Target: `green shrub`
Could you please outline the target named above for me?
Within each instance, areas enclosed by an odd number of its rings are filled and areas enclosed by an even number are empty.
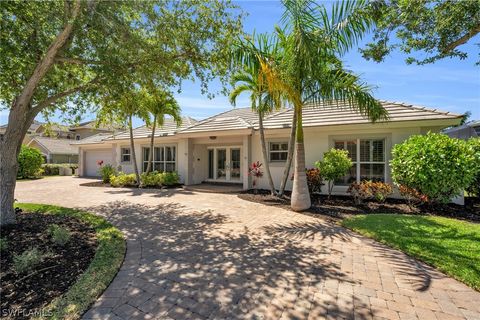
[[[153,171],[153,172],[146,173],[142,173],[141,176],[142,186],[147,187],[161,187],[163,184],[163,175],[157,171]]]
[[[60,168],[64,167],[72,169],[72,172],[76,169],[78,168],[78,164],[55,164],[47,163],[49,164],[44,164],[43,163],[42,168],[44,171],[43,175],[48,176],[59,175]]]
[[[480,198],[480,138],[471,138],[468,142],[469,144],[474,150],[476,158],[477,173],[474,178],[472,182],[466,189],[466,190],[469,194],[470,195]]]
[[[5,251],[8,247],[8,243],[7,239],[4,238],[0,238],[0,252],[3,251]]]
[[[407,189],[412,189],[429,202],[440,203],[448,203],[453,197],[457,196],[471,184],[478,170],[478,165],[473,146],[462,140],[451,138],[443,134],[428,133],[427,135],[417,135],[411,137],[403,143],[395,145],[392,151],[393,158],[390,163],[392,172],[392,176],[394,183]]]
[[[175,185],[179,183],[179,176],[177,172],[160,172],[155,171],[147,173],[142,173],[141,176],[142,186],[147,187],[155,187],[170,186]]]
[[[17,255],[14,255],[13,260],[13,267],[16,273],[20,274],[32,270],[39,264],[43,261],[46,256],[40,251],[36,248],[32,248],[25,251],[21,254]]]
[[[332,190],[333,189],[334,181],[339,179],[346,175],[353,164],[351,160],[348,155],[348,151],[335,149],[332,149],[324,153],[323,161],[317,161],[315,165],[320,171],[323,178],[328,181],[328,194],[330,198]]]
[[[385,202],[386,198],[393,193],[393,189],[391,185],[386,183],[380,182],[367,181],[363,181],[359,183],[354,182],[350,185],[347,192],[351,194],[356,204],[361,204],[364,200],[371,199],[381,203]]]
[[[180,178],[177,172],[165,172],[160,174],[164,175],[163,176],[163,185],[167,186],[171,186],[175,185],[179,183]]]
[[[71,234],[69,230],[56,224],[52,224],[49,229],[49,232],[51,236],[54,243],[61,246],[65,246],[69,241],[71,237]]]
[[[117,172],[115,168],[110,164],[108,164],[100,166],[99,172],[102,178],[102,180],[104,183],[108,183],[110,182],[110,178],[112,175],[116,175]]]
[[[134,186],[137,185],[136,178],[135,174],[126,174],[122,172],[119,172],[118,175],[111,175],[110,178],[110,182],[111,186],[116,187]]]
[[[20,178],[28,178],[38,176],[42,165],[44,161],[44,159],[42,155],[38,149],[33,148],[22,145],[20,152],[18,156],[18,171],[17,176]]]

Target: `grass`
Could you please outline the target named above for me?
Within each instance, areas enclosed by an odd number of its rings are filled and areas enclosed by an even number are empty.
[[[480,291],[480,224],[442,217],[382,214],[374,214],[370,215],[361,215],[343,220],[342,225],[385,244],[398,249],[431,265],[475,289]]]
[[[45,314],[52,314],[52,319],[79,319],[81,316],[108,286],[116,274],[123,261],[126,247],[122,233],[116,228],[104,219],[96,215],[78,210],[56,206],[36,204],[15,204],[26,212],[40,212],[46,214],[50,214],[76,217],[92,226],[96,232],[98,244],[96,253],[88,268],[69,289],[65,294],[55,300],[45,308]]]

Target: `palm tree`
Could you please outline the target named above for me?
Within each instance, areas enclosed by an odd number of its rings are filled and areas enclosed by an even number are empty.
[[[97,115],[98,123],[111,123],[127,124],[129,131],[131,153],[137,184],[140,184],[140,176],[137,162],[133,134],[133,117],[136,116],[144,120],[148,119],[148,113],[145,107],[146,94],[144,89],[139,88],[139,87],[135,85],[124,89],[122,92],[109,92],[104,99],[102,108],[98,111]]]
[[[145,172],[149,173],[152,167],[155,134],[156,126],[163,126],[166,114],[167,115],[171,116],[177,125],[180,126],[182,121],[181,116],[181,109],[171,92],[158,88],[154,88],[149,92],[145,107],[152,117],[152,121],[148,121],[151,125],[152,132],[151,132],[149,157],[147,167]]]
[[[284,0],[285,12],[282,18],[283,29],[277,28],[276,31],[284,56],[275,64],[263,62],[261,64],[270,92],[282,92],[293,106],[293,110],[296,122],[295,135],[295,156],[294,177],[291,202],[292,210],[301,211],[309,208],[311,204],[305,172],[305,160],[304,139],[302,121],[302,110],[305,104],[311,103],[332,102],[346,102],[352,108],[358,111],[372,121],[387,119],[388,115],[386,111],[370,93],[371,88],[361,82],[358,76],[344,69],[339,57],[352,47],[370,27],[369,18],[363,12],[368,4],[363,1],[348,1],[337,3],[332,7],[332,13],[328,15],[325,8],[316,4],[310,0]]]

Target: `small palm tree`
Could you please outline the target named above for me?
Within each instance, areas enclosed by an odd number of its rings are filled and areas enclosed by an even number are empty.
[[[271,175],[267,151],[263,124],[264,116],[276,109],[281,108],[281,100],[268,92],[265,80],[261,73],[261,66],[260,61],[263,59],[272,61],[279,58],[280,53],[276,39],[265,34],[254,35],[250,38],[246,38],[239,43],[233,54],[233,59],[236,66],[240,66],[240,70],[232,76],[232,82],[235,86],[229,96],[230,102],[235,106],[238,96],[243,93],[250,93],[251,107],[258,115],[258,120],[263,162],[272,196],[276,194],[276,189]],[[259,57],[249,60],[243,59],[243,50],[248,50]]]
[[[171,116],[177,125],[180,126],[182,121],[181,116],[181,109],[174,97],[172,93],[161,88],[151,89],[147,94],[146,105],[146,111],[151,115],[152,119],[147,121],[151,126],[150,150],[147,167],[145,172],[148,173],[152,168],[154,144],[156,126],[163,126],[165,120],[165,116],[167,115]]]
[[[148,113],[145,107],[145,91],[136,85],[126,88],[120,92],[109,92],[103,101],[103,105],[97,114],[98,123],[116,123],[124,125],[126,124],[129,130],[130,140],[130,145],[134,170],[136,176],[137,184],[140,184],[140,176],[136,158],[133,134],[133,117],[138,117],[144,120],[148,119]]]

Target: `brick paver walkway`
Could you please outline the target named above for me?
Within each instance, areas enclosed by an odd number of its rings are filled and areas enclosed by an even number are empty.
[[[324,219],[241,200],[233,194],[212,194],[185,190],[167,191],[102,188],[79,186],[88,180],[68,177],[59,177],[17,184],[16,198],[22,202],[37,202],[84,208],[104,215],[124,232],[127,238],[127,254],[122,268],[108,289],[84,316],[84,319],[330,319],[480,319],[480,294],[459,282],[399,252],[357,235]]]

